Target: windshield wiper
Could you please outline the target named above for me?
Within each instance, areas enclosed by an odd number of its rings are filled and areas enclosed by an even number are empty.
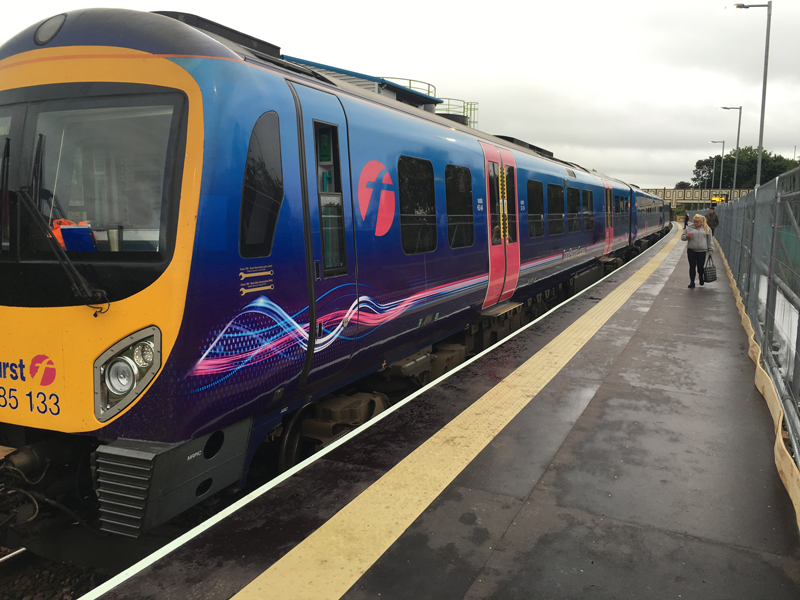
[[[97,309],[95,315],[105,313],[110,305],[105,291],[94,288],[79,272],[65,251],[57,240],[49,224],[40,211],[29,190],[37,190],[37,196],[40,179],[41,157],[44,136],[40,134],[35,157],[31,188],[21,187],[18,193],[23,205],[29,212],[33,222],[39,231],[46,239],[56,258],[70,281],[73,294],[78,298],[82,300],[89,306]],[[105,309],[92,306],[98,303],[107,304]]]
[[[58,261],[70,281],[73,294],[90,306],[98,303],[109,304],[106,292],[95,288],[82,276],[55,237],[52,230],[35,204],[27,188],[23,187],[19,190],[18,195],[22,200],[23,205],[31,215],[33,221],[40,233],[44,236]],[[100,313],[106,312],[103,309]]]

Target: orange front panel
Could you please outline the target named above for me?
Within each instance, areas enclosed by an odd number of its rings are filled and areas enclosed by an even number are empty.
[[[170,265],[154,283],[136,295],[112,304],[107,313],[94,316],[95,310],[86,306],[39,308],[0,307],[0,421],[26,426],[70,432],[92,431],[101,427],[94,413],[93,363],[105,350],[131,333],[155,324],[162,332],[162,365],[173,348],[183,316],[199,197],[203,150],[203,107],[200,89],[192,77],[181,67],[166,58],[126,49],[95,47],[69,47],[39,50],[15,56],[0,62],[0,90],[50,84],[92,81],[97,82],[124,82],[157,85],[181,90],[188,96],[188,129],[175,251]]]

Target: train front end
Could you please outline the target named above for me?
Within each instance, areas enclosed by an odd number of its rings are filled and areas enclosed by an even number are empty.
[[[99,446],[121,436],[119,431],[108,433],[118,419],[131,411],[158,383],[178,337],[185,305],[200,189],[203,151],[203,102],[197,82],[158,45],[159,32],[130,25],[143,14],[130,11],[81,11],[53,17],[17,35],[0,48],[0,353],[0,545],[25,545],[51,524],[67,522],[89,527],[97,512],[97,469],[90,464]],[[143,423],[165,416],[149,409],[136,417]]]

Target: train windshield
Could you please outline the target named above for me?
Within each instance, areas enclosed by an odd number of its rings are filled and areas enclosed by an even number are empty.
[[[179,90],[140,84],[94,82],[40,86],[0,91],[0,282],[0,305],[27,306],[61,306],[81,303],[71,292],[66,271],[79,271],[94,288],[105,290],[112,301],[131,296],[154,282],[169,265],[175,249],[188,115],[188,98]]]
[[[66,252],[120,253],[116,259],[137,260],[137,253],[159,254],[167,243],[168,199],[171,176],[176,114],[180,109],[180,98],[165,94],[91,101],[59,101],[30,106],[26,120],[33,128],[31,172],[31,197]],[[21,240],[24,250],[36,253],[48,251],[47,242],[35,229],[29,227],[27,239]],[[81,258],[91,260],[91,255],[85,254]]]

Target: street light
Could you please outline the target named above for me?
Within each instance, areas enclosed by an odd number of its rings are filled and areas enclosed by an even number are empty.
[[[727,110],[739,110],[739,116],[737,132],[736,152],[735,159],[735,166],[734,170],[733,183],[732,196],[731,201],[735,195],[736,184],[738,164],[739,140],[740,135],[741,121],[742,107],[740,106],[738,107],[721,107],[722,109]]]
[[[755,186],[759,188],[761,179],[761,171],[763,144],[763,136],[765,109],[768,66],[769,48],[770,31],[772,7],[772,0],[765,4],[754,4],[750,5],[742,4],[734,4],[735,8],[746,9],[757,7],[763,7],[767,8],[767,16],[766,39],[763,80],[760,126],[759,136],[758,155],[757,170]]]
[[[724,160],[724,154],[725,141],[711,141],[710,143],[722,143],[722,152],[720,172],[719,188],[719,192],[718,196],[722,197],[721,196],[722,178],[723,174]]]

